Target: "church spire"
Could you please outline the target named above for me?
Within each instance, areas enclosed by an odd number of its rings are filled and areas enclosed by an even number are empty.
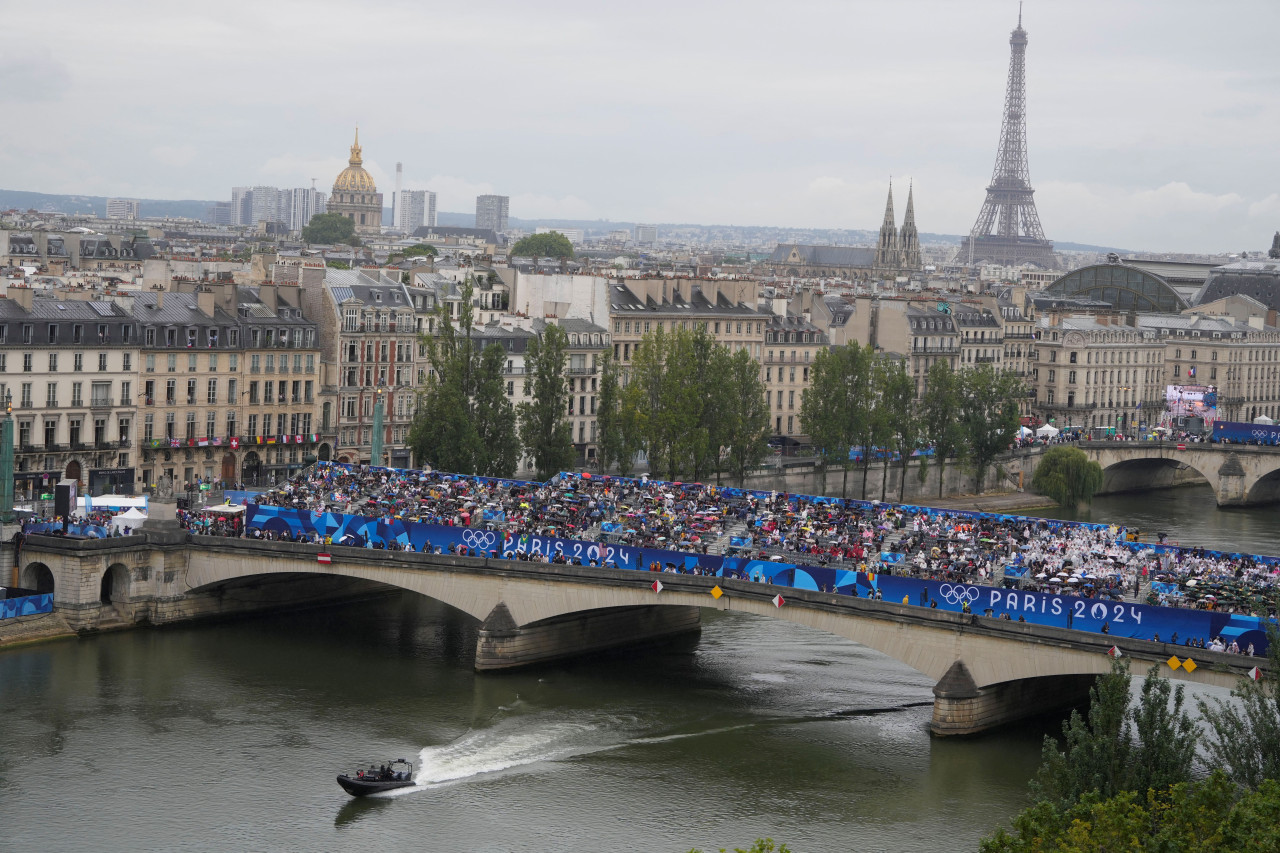
[[[874,262],[874,269],[884,271],[895,271],[899,264],[899,250],[897,230],[893,205],[892,183],[890,182],[884,220],[880,230]]]
[[[349,164],[353,166],[358,166],[362,165],[362,151],[358,137],[358,125],[355,130],[355,135],[354,142],[350,150]]]
[[[913,185],[909,183],[909,192],[903,227],[899,237],[900,265],[902,269],[915,271],[922,268],[922,263],[918,233],[915,221],[913,194]]]

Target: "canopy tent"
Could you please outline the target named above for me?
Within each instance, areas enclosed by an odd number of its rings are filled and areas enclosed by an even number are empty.
[[[1059,434],[1059,430],[1050,424],[1045,424],[1036,430],[1036,435],[1040,437],[1052,437]]]
[[[82,501],[86,513],[94,510],[111,509],[138,508],[145,511],[148,506],[148,498],[144,496],[112,495],[90,496],[85,494]]]
[[[199,509],[201,512],[205,512],[223,516],[231,516],[243,514],[246,508],[242,505],[233,505],[227,504],[225,505],[210,506]]]
[[[1021,426],[1018,431],[1018,435],[1020,438],[1024,438],[1033,434],[1033,431],[1029,428],[1025,426]]]
[[[125,512],[114,516],[110,521],[113,532],[123,533],[125,527],[135,530],[148,518],[147,514],[142,512],[137,507],[132,507]]]
[[[1263,425],[1271,425],[1275,424],[1273,419],[1265,415],[1262,415],[1254,418],[1253,423]]]

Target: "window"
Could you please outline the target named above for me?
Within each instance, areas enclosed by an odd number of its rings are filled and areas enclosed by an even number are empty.
[[[165,437],[171,441],[176,437],[175,430],[175,413],[171,412],[167,412],[165,416]]]
[[[258,392],[259,390],[259,383],[256,381],[249,381],[249,404],[254,405],[258,404],[259,400]]]
[[[131,372],[131,353],[124,353],[122,357],[122,370],[125,372]]]
[[[196,379],[189,379],[187,383],[186,403],[189,405],[195,404],[197,391],[196,390]]]
[[[216,412],[211,410],[206,413],[206,420],[205,437],[210,437],[216,435]]]
[[[118,419],[118,436],[120,443],[127,444],[130,440],[131,422],[131,418],[123,417]]]
[[[120,406],[129,406],[133,405],[131,390],[131,381],[122,381],[121,388]]]
[[[51,408],[57,408],[57,383],[51,382],[46,384],[46,407]]]
[[[257,354],[251,354],[250,371],[251,374],[255,374],[260,372],[260,356]]]
[[[274,401],[274,381],[267,380],[263,384],[263,395],[264,403],[268,405],[272,404]]]
[[[197,356],[194,354],[190,354],[188,357],[188,372],[197,372]]]
[[[144,442],[152,442],[154,438],[154,414],[149,413],[144,416]]]
[[[230,405],[235,405],[238,403],[237,392],[237,380],[233,378],[228,380],[227,400]]]
[[[146,356],[145,371],[149,373],[155,372],[155,355],[150,354]],[[78,358],[76,369],[79,370]]]
[[[218,353],[210,353],[208,359],[208,368],[210,372],[216,372],[218,369]]]
[[[185,438],[190,441],[196,438],[196,414],[193,410],[187,413],[186,420]]]
[[[72,343],[77,344],[83,343],[83,324],[74,324],[72,328]]]
[[[217,404],[217,393],[218,379],[209,379],[207,382],[207,402],[210,404]]]
[[[72,385],[72,397],[71,406],[83,406],[82,392],[83,382],[74,382]]]
[[[69,422],[70,444],[74,447],[81,445],[81,439],[82,419],[78,417],[72,417]]]
[[[32,353],[23,353],[23,372],[32,372],[33,367],[32,366],[33,357]]]
[[[156,330],[152,327],[147,327],[144,331],[144,341],[146,346],[150,347],[154,347],[156,342],[156,336],[155,334]]]
[[[108,370],[108,358],[107,353],[103,352],[98,354],[98,372],[104,372]]]
[[[172,379],[168,379],[166,385],[166,395],[165,400],[166,404],[174,404],[176,401],[176,380]]]
[[[177,358],[176,354],[169,354],[167,357],[167,372],[176,372]]]
[[[228,338],[229,346],[234,347],[239,346],[239,330],[233,328],[228,330]]]
[[[95,382],[91,383],[91,405],[95,407],[108,407],[112,405],[112,384],[109,380],[105,382]]]
[[[228,367],[231,372],[236,372],[238,369],[238,354],[232,353],[228,355]]]
[[[58,353],[49,353],[48,358],[48,372],[52,373],[57,372],[58,368],[57,364],[58,360]]]
[[[258,434],[258,415],[254,414],[250,414],[248,418],[248,436],[251,438],[256,438]]]

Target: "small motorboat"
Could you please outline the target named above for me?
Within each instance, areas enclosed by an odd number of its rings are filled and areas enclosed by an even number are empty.
[[[398,759],[376,767],[371,764],[367,770],[363,769],[338,775],[337,782],[348,794],[358,797],[402,788],[411,787],[415,784],[413,777],[413,765],[405,759]]]

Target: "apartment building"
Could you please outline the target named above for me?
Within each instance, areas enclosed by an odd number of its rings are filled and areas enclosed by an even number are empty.
[[[829,340],[822,330],[802,316],[790,315],[770,315],[765,324],[764,341],[765,345],[762,375],[771,416],[770,432],[790,443],[803,443],[806,437],[800,414],[804,391],[811,383],[811,367],[819,352],[829,346]]]
[[[139,332],[132,318],[115,303],[36,298],[30,289],[10,287],[8,299],[0,300],[0,397],[10,402],[15,422],[15,495],[24,500],[38,500],[63,478],[73,479],[95,492],[133,494],[136,459],[133,446],[138,403],[135,398]]]

